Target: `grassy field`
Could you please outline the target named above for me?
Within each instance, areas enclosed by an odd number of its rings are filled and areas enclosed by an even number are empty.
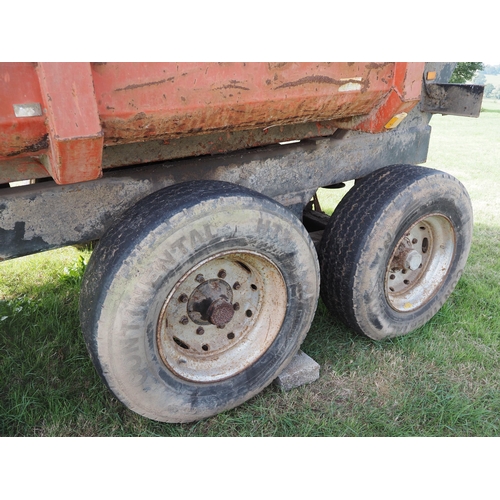
[[[492,75],[488,74],[487,76],[486,74],[486,83],[490,83],[494,85],[496,87],[500,86],[500,75]]]
[[[465,184],[471,195],[475,212],[475,233],[468,266],[454,293],[442,309],[427,325],[402,338],[378,342],[356,335],[330,316],[321,302],[310,332],[302,348],[321,365],[321,376],[318,381],[285,393],[272,385],[243,406],[195,424],[174,425],[152,422],[131,412],[111,396],[99,379],[88,357],[78,323],[78,297],[81,276],[91,251],[71,247],[2,263],[0,269],[0,436],[498,436],[500,432],[500,198],[500,103],[486,100],[483,114],[477,119],[436,116],[432,119],[433,132],[427,166],[449,171]]]

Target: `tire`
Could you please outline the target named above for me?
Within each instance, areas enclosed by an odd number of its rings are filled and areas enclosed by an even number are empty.
[[[351,328],[376,340],[403,335],[423,325],[435,315],[453,291],[463,271],[469,252],[472,235],[472,209],[469,197],[463,185],[452,176],[440,171],[413,165],[396,165],[383,168],[370,174],[352,188],[340,202],[324,232],[319,248],[321,272],[321,297],[328,309]]]
[[[296,354],[313,320],[319,294],[319,267],[314,246],[300,221],[287,209],[263,195],[229,183],[210,181],[192,181],[172,186],[149,195],[125,213],[101,239],[89,262],[83,282],[80,303],[81,325],[88,349],[98,372],[112,393],[131,410],[150,419],[167,422],[189,422],[205,418],[239,405],[258,393],[272,381]]]

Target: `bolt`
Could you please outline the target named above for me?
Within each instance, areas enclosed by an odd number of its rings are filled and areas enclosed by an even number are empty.
[[[204,330],[201,326],[197,328],[196,332],[198,335],[202,335],[204,334]]]
[[[195,279],[197,282],[202,283],[205,281],[204,276],[202,274],[198,274]]]
[[[233,309],[236,311],[238,311],[240,308],[239,302],[238,304],[237,302],[233,304]]]
[[[182,316],[180,320],[180,323],[184,325],[188,324],[189,320],[187,316]]]
[[[178,301],[184,303],[188,301],[188,299],[187,295],[183,293],[183,294],[180,295],[178,300],[180,300]]]
[[[233,289],[238,290],[239,290],[241,286],[239,282],[235,282],[233,285]]]
[[[218,277],[222,279],[226,277],[226,271],[223,269],[221,269],[218,274]]]

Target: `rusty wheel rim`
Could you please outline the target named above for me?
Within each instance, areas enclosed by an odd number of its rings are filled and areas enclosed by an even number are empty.
[[[270,346],[278,334],[285,316],[287,303],[287,291],[284,279],[278,268],[266,257],[255,252],[245,251],[219,253],[203,261],[184,274],[167,296],[159,316],[156,339],[159,355],[168,369],[183,379],[195,382],[207,383],[226,379],[239,373],[257,361]]]
[[[385,275],[385,292],[388,302],[393,309],[399,312],[410,312],[425,306],[436,294],[441,287],[449,271],[455,252],[456,241],[455,232],[449,218],[439,214],[432,214],[417,221],[404,235],[398,242],[389,260]]]

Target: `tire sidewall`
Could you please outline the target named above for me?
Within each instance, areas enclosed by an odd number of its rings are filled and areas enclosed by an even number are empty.
[[[353,288],[353,310],[361,330],[370,337],[377,340],[406,334],[423,325],[436,314],[451,294],[462,274],[468,256],[472,234],[472,221],[467,214],[471,214],[470,201],[461,184],[441,183],[442,177],[438,174],[421,178],[408,189],[402,191],[386,205],[373,228],[366,236],[354,275]],[[391,307],[386,297],[385,284],[386,270],[396,245],[407,231],[420,219],[433,214],[442,215],[451,222],[455,233],[455,250],[448,272],[442,284],[425,304],[414,311],[404,312],[397,311]]]
[[[312,270],[310,263],[316,261],[314,250],[307,234],[292,214],[271,200],[239,195],[201,201],[159,221],[152,216],[144,218],[140,229],[112,265],[97,292],[98,311],[93,334],[94,360],[98,360],[100,371],[111,391],[131,409],[147,417],[172,422],[185,422],[207,417],[240,404],[259,392],[272,381],[297,351],[313,319],[319,288],[318,269]],[[194,383],[182,379],[166,368],[158,353],[156,334],[158,318],[166,297],[181,277],[200,262],[218,253],[232,249],[254,251],[266,257],[279,268],[287,284],[288,298],[286,315],[280,330],[271,346],[254,364],[228,379],[212,383]],[[126,221],[120,225],[126,227]]]

